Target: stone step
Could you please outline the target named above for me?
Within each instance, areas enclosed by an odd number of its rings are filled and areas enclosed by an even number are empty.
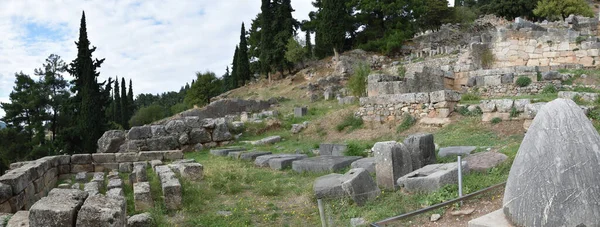
[[[292,169],[297,172],[332,172],[340,170],[347,167],[351,165],[351,163],[363,157],[359,156],[318,156],[320,157],[306,158],[308,159],[297,160],[292,163]]]

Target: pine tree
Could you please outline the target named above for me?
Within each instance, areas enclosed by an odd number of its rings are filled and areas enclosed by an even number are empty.
[[[86,27],[85,14],[82,12],[79,39],[76,43],[78,50],[77,58],[71,63],[69,71],[74,78],[74,89],[77,94],[73,101],[74,105],[73,108],[79,108],[75,111],[76,119],[75,130],[71,131],[71,136],[74,141],[76,147],[82,150],[77,152],[91,153],[96,151],[97,145],[97,141],[103,134],[106,130],[107,124],[105,113],[105,109],[109,102],[109,94],[104,91],[102,84],[97,82],[97,78],[100,74],[95,70],[100,67],[104,60],[92,59],[92,55],[96,47],[90,48],[90,41],[88,40]],[[74,137],[81,137],[80,142]]]
[[[233,89],[238,87],[238,81],[240,80],[238,72],[238,62],[239,48],[237,45],[234,54],[234,56],[232,64],[232,68],[230,84],[229,86]]]
[[[123,122],[122,117],[122,110],[120,90],[119,81],[118,76],[115,81],[114,90],[114,103],[115,109],[113,119],[113,121],[122,126],[123,126],[122,123]]]
[[[238,52],[236,70],[236,74],[238,78],[237,85],[238,87],[243,85],[250,81],[251,77],[250,67],[250,63],[248,55],[248,49],[246,33],[245,26],[242,22],[239,48]]]
[[[128,89],[128,96],[129,112],[128,119],[130,119],[133,115],[134,111],[135,113],[136,108],[133,95],[132,83],[132,79],[130,79],[130,81]]]
[[[225,73],[222,77],[223,83],[223,91],[221,92],[225,92],[233,89],[233,87],[231,85],[232,82],[231,83],[231,79],[232,81],[229,69],[228,65],[226,68],[226,72]],[[189,90],[189,85],[188,88]]]
[[[121,114],[122,118],[121,125],[122,125],[124,129],[129,129],[128,125],[129,115],[129,100],[127,96],[126,83],[125,79],[123,78],[122,77],[121,84]]]
[[[52,111],[49,124],[50,124],[50,130],[52,133],[51,141],[55,141],[57,134],[59,134],[63,126],[59,114],[65,111],[63,108],[63,104],[67,101],[70,95],[68,91],[68,83],[61,74],[67,71],[67,64],[57,55],[51,54],[46,60],[46,64],[43,64],[43,69],[35,69],[35,74],[41,77],[41,81],[44,91],[50,92],[48,101],[49,109]]]
[[[273,15],[272,8],[270,0],[262,0],[261,9],[261,14],[262,18],[260,19],[261,23],[261,34],[260,53],[261,69],[262,73],[267,74],[271,73],[271,66],[273,62],[272,58],[273,50],[273,37],[275,34],[273,33],[271,24],[273,20]]]

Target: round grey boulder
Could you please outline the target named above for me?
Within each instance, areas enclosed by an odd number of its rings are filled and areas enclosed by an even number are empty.
[[[573,101],[565,99],[557,99],[543,106],[533,121],[519,149],[510,171],[505,190],[503,201],[503,211],[507,218],[516,226],[598,226],[600,219],[600,176],[600,136],[590,121]]]

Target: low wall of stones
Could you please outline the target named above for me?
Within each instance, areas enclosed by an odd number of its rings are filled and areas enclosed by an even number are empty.
[[[176,119],[182,119],[188,117],[197,117],[201,119],[210,118],[221,118],[227,115],[238,115],[244,112],[258,112],[270,108],[272,104],[278,103],[276,99],[271,99],[267,101],[259,100],[228,99],[223,99],[212,102],[208,105],[202,108],[196,108],[182,112],[168,119],[157,122],[157,124],[166,124],[169,120]]]
[[[78,154],[70,155],[50,156],[31,161],[12,163],[9,170],[0,177],[0,212],[7,213],[14,213],[20,210],[27,210],[37,201],[48,194],[48,192],[56,186],[61,175],[84,172],[104,172],[115,170],[122,172],[132,172],[134,162],[144,162],[154,160],[168,161],[179,160],[183,158],[183,153],[180,151],[144,151],[146,152],[124,153],[115,153]]]
[[[401,94],[383,95],[372,97],[366,97],[360,98],[360,107],[355,116],[360,117],[365,121],[393,121],[402,119],[405,114],[409,114],[416,118],[422,118],[426,117],[433,118],[447,118],[454,109],[461,96],[458,92],[450,90],[442,90],[426,93],[411,93]]]
[[[496,85],[466,88],[466,92],[477,94],[484,98],[490,98],[511,96],[532,95],[540,94],[546,86],[550,85],[554,85],[559,90],[562,86],[561,81],[542,81],[538,82],[532,82],[529,86],[521,87],[512,82],[508,83],[503,83]]]

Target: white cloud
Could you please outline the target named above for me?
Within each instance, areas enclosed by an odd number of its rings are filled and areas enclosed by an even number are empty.
[[[14,82],[14,73],[20,71],[32,75],[33,69],[41,67],[45,59],[51,54],[59,54],[68,64],[76,55],[76,47],[74,43],[78,38],[81,13],[85,9],[88,37],[92,44],[98,48],[94,54],[94,58],[107,58],[100,70],[102,79],[118,76],[133,80],[135,93],[159,93],[176,90],[195,77],[195,72],[209,70],[221,75],[231,61],[235,46],[239,42],[240,22],[245,22],[247,28],[260,10],[260,0],[223,0],[219,1],[201,0],[92,0],[88,1],[62,0],[4,0],[0,5],[0,94],[0,101],[6,102]],[[307,19],[310,11],[314,10],[310,0],[296,0],[291,2],[295,10],[294,17],[299,20]],[[0,118],[5,113],[0,110]],[[32,27],[41,29],[32,31]]]

